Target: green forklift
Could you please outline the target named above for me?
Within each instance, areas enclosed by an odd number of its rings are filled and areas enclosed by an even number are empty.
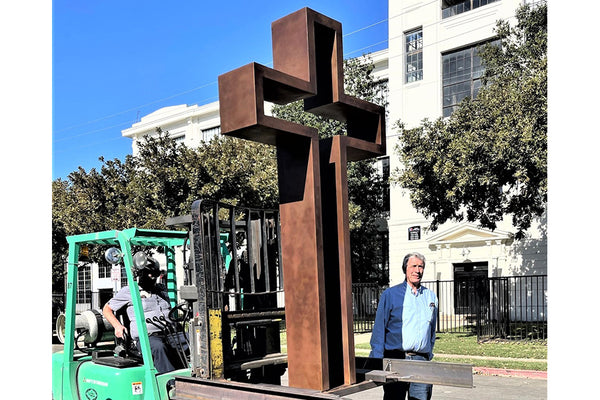
[[[170,312],[177,312],[182,307],[177,307],[177,296],[175,270],[175,247],[183,246],[188,237],[187,232],[179,231],[151,230],[132,228],[120,231],[115,230],[71,236],[67,238],[69,246],[66,303],[64,316],[59,317],[57,324],[62,325],[57,329],[64,338],[64,351],[53,354],[53,366],[52,387],[53,399],[168,399],[167,382],[177,375],[191,375],[190,367],[158,375],[153,363],[139,287],[135,280],[134,272],[136,268],[132,248],[144,247],[163,248],[167,261],[167,291],[172,308]],[[111,246],[106,252],[107,259],[117,264],[122,261],[131,291],[136,320],[139,331],[141,354],[137,354],[125,344],[117,344],[106,340],[111,338],[111,328],[98,310],[89,310],[76,316],[75,308],[77,300],[77,281],[80,252],[83,246],[90,245]],[[83,338],[83,347],[79,346]]]
[[[167,219],[167,225],[174,230],[156,230],[132,228],[75,235],[67,238],[69,246],[65,312],[57,319],[57,333],[64,346],[63,352],[54,353],[52,359],[52,399],[110,400],[175,399],[174,378],[197,378],[203,381],[231,381],[278,384],[287,367],[287,356],[281,349],[280,332],[284,325],[283,293],[280,257],[278,211],[240,207],[199,199],[192,206],[192,214]],[[139,333],[139,347],[115,337],[112,327],[99,310],[77,311],[77,280],[80,267],[80,255],[89,246],[101,246],[107,261],[117,268],[124,270],[131,293],[135,317]],[[146,321],[135,272],[146,263],[146,254],[165,258],[164,283],[171,307],[168,317],[174,323],[169,327],[162,321]],[[154,366],[146,322],[164,325],[166,333],[179,335],[183,332],[188,350],[175,346],[181,369],[159,374]],[[119,316],[127,328],[126,315]]]

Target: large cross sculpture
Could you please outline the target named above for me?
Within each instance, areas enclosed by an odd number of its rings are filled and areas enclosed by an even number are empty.
[[[342,36],[341,23],[308,8],[304,8],[272,23],[273,69],[254,62],[219,76],[219,91],[221,130],[223,134],[276,146],[280,203],[281,251],[284,282],[288,357],[289,386],[322,390],[356,382],[353,330],[347,172],[347,162],[385,155],[385,112],[383,107],[344,94]],[[316,129],[264,115],[264,101],[285,104],[304,98],[304,109],[314,114],[347,122],[347,135],[319,140]]]

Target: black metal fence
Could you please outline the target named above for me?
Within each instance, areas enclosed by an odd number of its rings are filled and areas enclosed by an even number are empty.
[[[521,276],[482,278],[467,278],[451,281],[439,281],[424,283],[435,290],[440,304],[438,318],[438,332],[466,332],[477,334],[479,340],[496,338],[509,339],[547,339],[547,275],[537,275],[535,276]]]
[[[368,283],[355,283],[352,285],[353,305],[354,333],[361,333],[370,332],[373,327],[378,302],[382,292],[388,287],[383,287],[376,284]]]
[[[435,292],[439,301],[437,331],[476,334],[480,340],[496,338],[520,340],[529,339],[547,339],[547,275],[537,275],[533,276],[520,276],[429,281],[422,284]],[[386,287],[368,283],[353,283],[353,312],[355,333],[371,332],[374,323],[377,306],[381,294]],[[53,294],[53,304],[57,304],[57,312],[64,295]],[[91,308],[93,302],[78,304],[77,311],[82,311]],[[94,299],[97,293],[88,292],[86,298]]]
[[[547,275],[536,275],[535,276],[487,277],[464,278],[457,280],[443,280],[423,282],[425,286],[434,291],[438,297],[439,303],[437,331],[477,334],[479,340],[498,338],[522,340],[527,339],[547,339]],[[356,333],[372,331],[378,299],[385,288],[375,284],[353,283],[353,307]]]

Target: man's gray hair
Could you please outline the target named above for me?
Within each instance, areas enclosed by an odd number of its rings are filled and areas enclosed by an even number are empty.
[[[418,252],[410,252],[404,257],[402,265],[402,269],[405,274],[406,274],[406,270],[408,261],[413,256],[417,258],[423,262],[423,268],[425,268],[426,260],[425,261],[425,256]]]

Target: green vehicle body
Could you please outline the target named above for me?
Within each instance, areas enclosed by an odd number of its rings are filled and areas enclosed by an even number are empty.
[[[67,240],[69,245],[65,321],[64,352],[54,353],[52,359],[52,391],[53,399],[73,400],[77,399],[92,400],[121,400],[132,399],[141,400],[168,399],[167,382],[176,376],[191,376],[191,369],[187,368],[158,375],[153,363],[139,289],[133,274],[133,265],[132,246],[163,247],[167,261],[167,290],[171,306],[177,305],[177,286],[175,272],[175,247],[184,245],[188,236],[188,232],[180,231],[154,230],[131,228],[124,230],[114,230],[70,236]],[[75,354],[75,329],[77,282],[80,246],[87,245],[107,245],[119,247],[123,255],[122,259],[131,291],[135,317],[139,332],[139,339],[143,363],[119,368],[99,363],[93,359],[93,355],[83,354]]]

